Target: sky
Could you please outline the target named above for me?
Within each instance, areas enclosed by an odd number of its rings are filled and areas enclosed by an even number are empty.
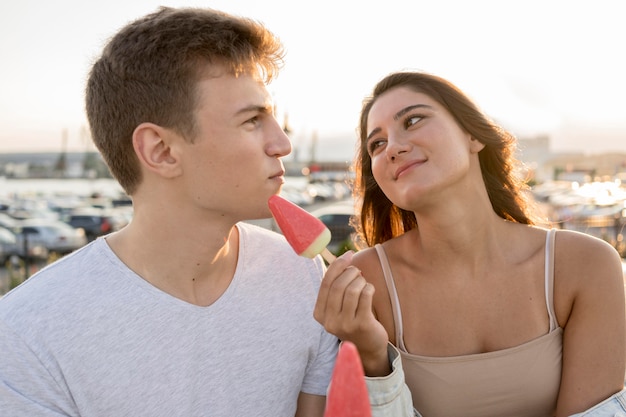
[[[305,2],[293,0],[158,0],[0,0],[0,152],[82,151],[92,149],[84,109],[84,86],[89,67],[109,38],[125,24],[164,5],[210,7],[259,20],[281,38],[287,50],[286,63],[277,80],[268,87],[275,100],[279,116],[288,115],[294,146],[306,155],[313,141],[332,143],[348,155],[353,149],[361,104],[376,82],[393,70],[422,70],[447,78],[471,96],[484,111],[520,138],[549,135],[553,152],[626,152],[626,23],[621,0],[506,0],[398,0],[349,2],[325,0]]]

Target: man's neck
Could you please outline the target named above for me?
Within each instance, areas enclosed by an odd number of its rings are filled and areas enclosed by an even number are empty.
[[[239,234],[237,227],[232,227],[229,233],[218,233],[200,232],[161,236],[157,233],[145,233],[135,224],[130,223],[125,229],[107,238],[107,242],[113,251],[127,266],[145,280],[161,290],[175,297],[192,304],[203,306],[211,305],[226,291],[232,280],[236,270],[238,258]]]

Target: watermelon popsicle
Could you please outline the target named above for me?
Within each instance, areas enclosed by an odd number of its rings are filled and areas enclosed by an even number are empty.
[[[336,258],[326,247],[330,241],[331,237],[331,233],[321,220],[312,215],[297,205],[277,195],[272,195],[268,201],[269,208],[275,220],[282,232],[288,242],[297,254],[309,258],[313,258],[320,253],[329,264]]]
[[[348,341],[343,341],[340,347],[333,372],[330,385],[328,392],[324,417],[371,417],[372,413],[362,364],[356,346],[352,343]]]

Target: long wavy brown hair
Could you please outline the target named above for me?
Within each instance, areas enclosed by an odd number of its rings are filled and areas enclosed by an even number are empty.
[[[503,219],[529,225],[535,224],[527,197],[528,186],[515,170],[522,164],[514,157],[518,146],[516,138],[485,115],[471,99],[457,87],[443,78],[422,72],[396,72],[387,76],[377,83],[372,94],[364,100],[361,112],[359,130],[360,142],[354,163],[355,177],[354,197],[359,207],[353,222],[358,234],[358,247],[370,246],[386,241],[418,226],[414,213],[397,207],[385,195],[375,180],[372,172],[370,155],[367,150],[367,123],[370,110],[379,96],[392,89],[402,87],[427,95],[445,108],[453,117],[462,129],[469,133],[471,137],[486,145],[479,153],[479,158],[482,175],[493,209]]]

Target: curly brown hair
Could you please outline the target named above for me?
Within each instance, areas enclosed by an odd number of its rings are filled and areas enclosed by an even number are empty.
[[[516,138],[485,115],[470,98],[457,87],[443,78],[425,73],[408,71],[392,73],[377,83],[372,94],[364,100],[360,117],[359,134],[360,142],[354,164],[355,176],[354,197],[359,206],[358,213],[353,222],[358,234],[359,246],[372,246],[390,239],[417,227],[417,223],[414,213],[397,207],[385,195],[374,178],[371,167],[371,159],[367,149],[367,125],[369,113],[374,103],[380,95],[394,88],[405,87],[417,92],[425,94],[443,106],[453,117],[460,127],[486,146],[478,153],[482,175],[493,209],[503,219],[530,225],[535,224],[530,211],[526,192],[529,186],[517,175],[516,170],[520,163],[515,157],[517,146]]]

